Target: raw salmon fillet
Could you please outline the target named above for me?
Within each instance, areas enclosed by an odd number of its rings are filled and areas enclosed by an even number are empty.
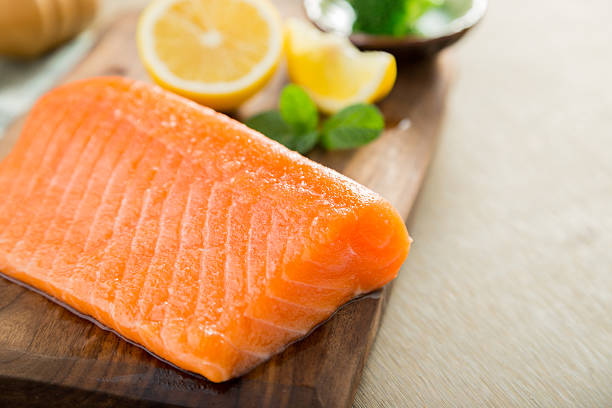
[[[0,164],[0,272],[40,290],[179,367],[219,382],[242,374],[305,335],[352,297],[377,289],[393,279],[409,251],[410,239],[400,216],[387,201],[361,185],[286,148],[234,120],[151,85],[123,78],[99,77],[61,86],[42,97],[31,111],[16,147]]]

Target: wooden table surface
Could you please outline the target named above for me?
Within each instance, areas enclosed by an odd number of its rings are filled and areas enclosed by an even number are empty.
[[[543,0],[518,4],[510,0],[490,0],[490,10],[483,23],[454,48],[457,73],[448,108],[448,114],[438,152],[410,225],[415,242],[412,252],[396,283],[354,403],[356,407],[473,407],[477,406],[560,407],[612,407],[612,170],[612,24],[612,3],[608,0]],[[137,6],[141,1],[104,0],[101,17],[105,20],[122,8]]]

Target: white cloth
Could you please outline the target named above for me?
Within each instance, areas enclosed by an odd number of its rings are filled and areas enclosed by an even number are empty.
[[[19,61],[0,58],[0,139],[5,127],[18,116],[26,112],[41,94],[48,90],[78,62],[94,43],[94,36],[90,31],[86,31],[73,40],[54,51],[40,58],[29,61]]]

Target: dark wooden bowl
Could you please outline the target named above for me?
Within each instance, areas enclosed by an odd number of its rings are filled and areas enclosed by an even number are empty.
[[[321,10],[316,8],[326,0],[304,0],[304,7],[308,18],[321,30],[327,32],[336,32],[344,35],[348,35],[351,42],[361,49],[366,50],[385,50],[400,58],[418,58],[430,56],[461,39],[465,34],[481,20],[485,13],[487,6],[487,0],[446,0],[449,4],[458,3],[470,3],[460,15],[456,15],[453,19],[443,26],[436,35],[426,36],[414,35],[398,36],[374,35],[359,33],[351,33],[347,25],[341,26],[335,26],[336,22],[341,22],[343,18],[322,18]]]

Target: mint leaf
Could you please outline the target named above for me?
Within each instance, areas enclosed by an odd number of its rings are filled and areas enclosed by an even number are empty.
[[[302,154],[308,153],[320,141],[323,147],[329,150],[354,148],[368,143],[377,138],[384,128],[384,119],[377,107],[367,104],[358,104],[347,107],[329,118],[323,125],[322,132],[318,131],[319,118],[317,108],[306,92],[297,85],[288,85],[283,89],[279,103],[280,111],[273,110],[261,113],[252,117],[245,122],[246,125],[277,141],[285,146]]]
[[[289,126],[283,119],[278,111],[274,110],[275,111],[267,111],[256,115],[244,122],[249,127],[286,146],[288,146],[292,141],[294,137],[292,129]]]
[[[303,134],[295,138],[293,142],[293,147],[290,148],[302,154],[306,154],[312,150],[319,139],[320,134],[317,130],[313,130],[313,131]]]
[[[384,128],[384,119],[378,108],[373,105],[365,104],[355,104],[343,109],[328,119],[323,125],[321,143],[323,147],[329,150],[354,148],[368,143],[377,138]]]
[[[291,84],[284,87],[281,94],[279,103],[280,113],[285,122],[298,134],[302,134],[316,130],[319,118],[316,106],[308,94],[300,87],[292,84]]]
[[[300,134],[295,132],[283,119],[278,111],[268,111],[256,115],[245,121],[245,124],[251,128],[282,144],[288,148],[296,151],[302,154],[306,154],[312,149],[319,139],[319,132],[316,130]]]

